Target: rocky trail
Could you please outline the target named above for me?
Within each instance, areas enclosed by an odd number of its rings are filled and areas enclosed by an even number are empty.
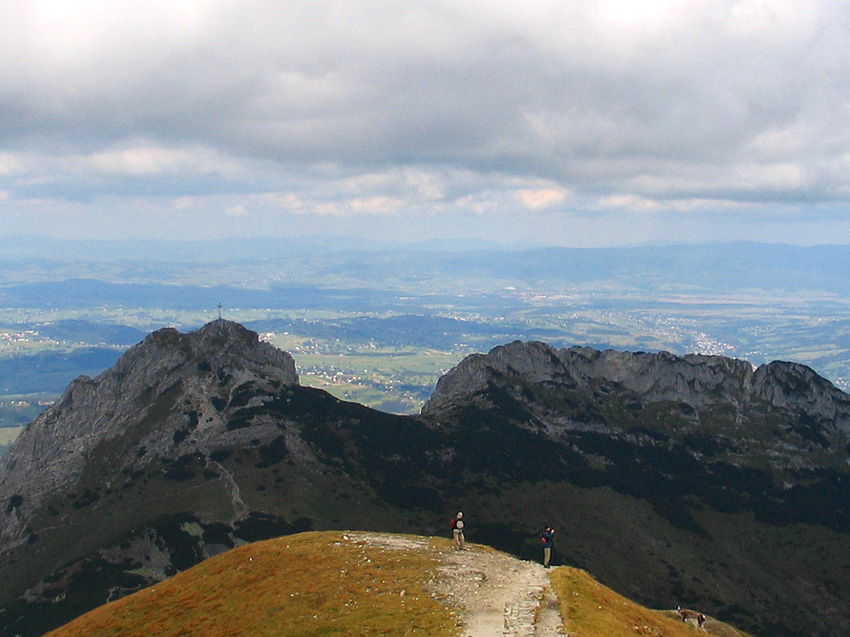
[[[549,577],[542,565],[519,560],[510,556],[478,548],[446,554],[446,565],[441,569],[447,577],[442,584],[449,587],[447,594],[452,595],[456,604],[465,609],[463,635],[471,637],[492,637],[498,635],[514,637],[555,637],[563,634],[560,630],[561,621],[557,599],[549,588]]]
[[[463,628],[461,634],[465,637],[557,637],[563,635],[557,597],[551,592],[547,570],[540,564],[520,560],[511,556],[481,546],[470,546],[464,551],[440,551],[440,560],[444,563],[439,569],[440,577],[431,583],[436,594],[450,603],[459,613]],[[357,541],[387,548],[415,550],[427,550],[427,543],[423,540],[399,536],[356,533],[351,536]]]

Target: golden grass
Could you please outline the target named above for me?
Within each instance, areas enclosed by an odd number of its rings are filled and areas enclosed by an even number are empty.
[[[94,610],[47,635],[51,637],[145,637],[200,636],[209,637],[320,636],[419,635],[431,637],[458,637],[461,626],[454,607],[438,600],[442,597],[427,588],[429,581],[441,579],[438,570],[452,546],[448,539],[384,534],[377,541],[369,534],[337,532],[304,533],[247,545],[206,561],[174,577],[128,597]],[[566,633],[583,637],[612,637],[640,635],[659,637],[695,637],[706,633],[720,637],[750,637],[710,618],[703,633],[681,621],[675,612],[649,610],[604,587],[584,571],[564,566],[549,570],[553,590],[558,596]],[[493,550],[475,544],[475,550]]]
[[[420,551],[365,546],[341,532],[312,532],[260,542],[235,549],[143,591],[95,610],[49,634],[53,637],[87,636],[160,637],[183,635],[225,636],[400,635],[456,636],[458,625],[450,610],[431,597],[424,585],[438,565],[433,544]]]
[[[698,630],[692,623],[683,623],[675,611],[656,611],[640,606],[599,583],[585,571],[561,565],[550,572],[551,585],[559,599],[561,615],[564,620],[565,633],[585,637],[614,637],[638,635],[650,635],[654,637],[695,637],[701,634],[735,637],[750,637],[723,623],[710,618],[704,626],[705,631]]]

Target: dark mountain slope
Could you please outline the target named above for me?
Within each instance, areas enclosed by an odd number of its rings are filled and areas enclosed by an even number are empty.
[[[850,581],[850,487],[848,443],[850,436],[850,398],[803,365],[777,362],[754,369],[746,362],[711,356],[629,353],[578,348],[556,350],[542,343],[515,343],[467,359],[441,379],[423,413],[450,428],[456,426],[481,441],[484,456],[495,440],[513,439],[509,453],[485,461],[506,479],[540,481],[550,520],[574,530],[562,552],[616,588],[644,601],[710,599],[716,612],[760,634],[840,634],[849,628],[845,592]]]
[[[469,538],[527,557],[538,557],[537,532],[547,522],[559,529],[559,559],[587,569],[616,589],[654,607],[695,606],[761,635],[844,635],[850,630],[850,515],[848,511],[848,397],[805,367],[780,362],[754,370],[748,363],[715,357],[554,349],[539,343],[516,343],[468,359],[442,379],[420,418],[388,415],[299,386],[292,359],[237,324],[217,320],[192,334],[163,329],[149,336],[100,377],[75,381],[61,400],[30,425],[0,463],[3,560],[0,564],[0,635],[36,635],[98,605],[242,543],[307,529],[352,528],[439,534],[459,506],[467,513]]]
[[[95,379],[82,377],[71,384],[63,397],[28,427],[0,462],[1,522],[0,602],[6,605],[0,616],[0,634],[39,634],[114,596],[148,584],[240,543],[313,528],[330,528],[344,524],[392,529],[422,527],[413,510],[443,506],[423,467],[414,472],[404,465],[408,446],[431,446],[432,429],[421,421],[388,415],[335,399],[324,392],[298,386],[293,359],[233,322],[217,321],[185,336],[171,329],[158,331],[127,352],[115,366]]]

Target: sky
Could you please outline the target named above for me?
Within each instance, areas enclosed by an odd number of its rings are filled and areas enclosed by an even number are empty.
[[[437,241],[585,247],[746,239],[804,245],[850,243],[850,3],[845,0],[416,0],[251,0],[0,1],[0,235],[84,239],[206,239],[332,235],[357,245]]]

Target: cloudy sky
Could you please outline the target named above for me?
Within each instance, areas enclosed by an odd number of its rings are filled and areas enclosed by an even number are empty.
[[[850,4],[845,0],[416,0],[251,0],[109,0],[0,0],[0,235],[45,235],[74,238],[159,238],[288,237],[323,234],[392,241],[454,239],[579,246],[737,239],[800,243],[850,243]]]

